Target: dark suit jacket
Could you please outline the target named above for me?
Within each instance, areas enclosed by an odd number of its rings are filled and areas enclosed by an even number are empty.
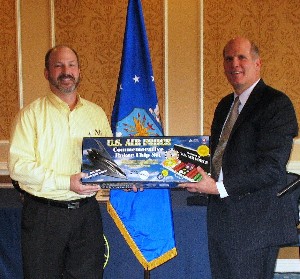
[[[273,245],[279,245],[297,242],[296,223],[289,194],[281,198],[276,197],[276,193],[286,185],[286,165],[290,155],[293,139],[298,134],[298,127],[294,109],[290,100],[284,93],[267,86],[261,79],[250,95],[234,126],[223,156],[223,162],[222,166],[224,178],[223,183],[230,197],[222,199],[214,195],[210,196],[208,207],[208,230],[209,238],[214,238],[228,246],[228,249],[255,249]],[[216,109],[211,129],[211,151],[213,156],[225,120],[233,100],[233,93],[221,99]]]

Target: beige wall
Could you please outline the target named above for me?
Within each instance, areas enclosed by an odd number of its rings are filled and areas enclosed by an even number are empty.
[[[275,2],[271,0],[260,1],[248,0],[241,2],[221,0],[202,0],[190,0],[184,1],[142,0],[158,94],[166,134],[172,135],[199,134],[208,134],[214,109],[219,99],[231,90],[223,75],[221,51],[226,41],[237,34],[249,36],[259,44],[263,56],[264,77],[267,82],[288,94],[294,103],[299,120],[300,112],[299,83],[300,70],[299,66],[300,52],[296,38],[300,38],[300,1],[291,1]],[[12,119],[22,104],[27,104],[40,95],[43,95],[48,86],[43,76],[44,56],[53,39],[51,32],[53,22],[57,35],[56,42],[74,44],[83,54],[83,70],[86,74],[83,78],[82,94],[103,106],[110,116],[114,99],[121,53],[127,1],[119,0],[104,1],[105,9],[100,9],[96,4],[101,5],[101,1],[78,1],[32,0],[13,1],[1,0],[2,8],[10,17],[10,23],[7,23],[7,18],[0,20],[0,32],[2,39],[0,46],[1,69],[0,82],[3,86],[0,95],[2,101],[0,105],[0,173],[7,173],[6,165],[9,128]],[[94,44],[94,40],[105,40],[100,36],[90,37],[93,32],[89,32],[93,26],[108,33],[107,40],[98,46],[105,46],[99,52],[104,55],[102,60],[97,58],[97,52],[89,47]],[[300,173],[300,139],[295,143],[288,169]],[[295,250],[289,250],[283,257],[297,257]],[[56,9],[55,18],[51,18],[51,2]],[[16,22],[15,16],[17,9],[20,16]],[[18,29],[21,33],[21,39],[17,40]],[[6,63],[8,53],[11,63]],[[91,74],[96,74],[96,78],[90,79]],[[90,22],[83,21],[90,16]],[[98,20],[105,17],[105,23]],[[202,39],[204,44],[202,54]],[[101,64],[106,67],[100,69]],[[202,15],[204,24],[201,24]]]
[[[293,13],[287,17],[293,1],[285,1],[279,5],[270,0],[262,2],[253,0],[244,1],[242,5],[235,2],[208,0],[171,1],[155,0],[142,0],[156,82],[162,118],[166,134],[172,135],[197,134],[208,134],[214,109],[219,99],[231,90],[223,74],[221,53],[224,43],[231,37],[237,34],[249,36],[259,43],[262,53],[265,80],[288,94],[294,102],[299,119],[300,110],[298,72],[299,51],[293,35],[300,32],[298,16],[299,7],[293,6]],[[103,3],[91,0],[66,2],[51,0],[32,0],[16,1],[19,5],[21,40],[16,42],[17,27],[15,23],[15,2],[1,0],[5,2],[4,8],[11,13],[10,42],[0,42],[1,53],[5,53],[5,45],[9,44],[13,46],[11,56],[16,59],[15,68],[9,78],[2,74],[4,85],[11,90],[8,95],[4,89],[2,99],[7,101],[0,104],[0,141],[0,155],[2,164],[6,159],[5,145],[9,136],[9,126],[20,105],[27,104],[40,95],[44,94],[47,84],[43,76],[44,53],[52,44],[51,24],[56,28],[56,43],[68,43],[78,49],[83,61],[83,70],[82,95],[101,105],[110,117],[114,99],[123,39],[127,1],[110,1]],[[299,170],[300,148],[298,139],[294,147],[289,168],[293,170]],[[18,68],[23,71],[18,83],[17,68],[17,61],[21,63]],[[51,23],[51,3],[54,7],[55,15]],[[103,32],[107,35],[101,37],[101,33],[96,34],[94,30]],[[283,43],[274,44],[274,38]],[[204,67],[203,78],[200,67]],[[10,86],[5,80],[12,80]],[[203,25],[201,25],[201,16],[203,16]],[[272,20],[265,21],[269,16]],[[203,39],[203,54],[201,48]],[[283,63],[285,58],[289,63]],[[103,54],[99,59],[98,53]],[[101,9],[98,5],[105,5]],[[20,46],[20,53],[16,46]]]

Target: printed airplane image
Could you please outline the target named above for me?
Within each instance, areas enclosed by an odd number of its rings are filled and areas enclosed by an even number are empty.
[[[82,165],[82,169],[91,171],[96,173],[99,174],[113,177],[126,179],[126,175],[118,165],[113,161],[111,157],[100,142],[96,140],[95,141],[97,144],[98,148],[91,148],[86,150],[87,154],[86,155],[86,160],[87,158],[89,163],[83,163]]]

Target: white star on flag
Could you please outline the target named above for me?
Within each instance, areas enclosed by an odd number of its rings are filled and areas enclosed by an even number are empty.
[[[135,75],[135,77],[133,79],[135,83],[139,82],[139,78],[141,78]]]

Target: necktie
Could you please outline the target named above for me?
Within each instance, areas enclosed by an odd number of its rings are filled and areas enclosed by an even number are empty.
[[[222,159],[225,148],[227,144],[228,139],[230,135],[235,122],[239,114],[239,108],[240,102],[238,97],[236,97],[234,101],[234,103],[231,109],[226,122],[223,128],[223,130],[217,146],[213,157],[212,160],[212,177],[218,180],[222,165]]]

